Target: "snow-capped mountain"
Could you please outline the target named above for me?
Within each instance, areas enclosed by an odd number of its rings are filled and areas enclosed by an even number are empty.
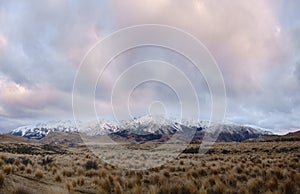
[[[264,128],[253,125],[244,125],[252,128],[253,128],[258,131],[264,135],[273,135],[273,133],[269,131],[269,129]]]
[[[22,126],[15,129],[10,132],[10,134],[18,136],[22,136],[31,139],[40,139],[48,135],[49,132],[75,132],[78,130],[77,129],[73,121],[67,120],[65,121],[54,121],[40,122],[32,125]]]
[[[180,124],[176,121],[170,120],[165,118],[161,116],[156,116],[146,115],[146,116],[129,120],[130,121],[123,121],[119,128],[121,130],[127,130],[138,135],[155,134],[173,134],[177,132],[182,132],[182,128]]]
[[[205,129],[204,132],[218,141],[228,141],[226,142],[235,141],[244,141],[248,139],[254,139],[264,134],[262,131],[253,128],[248,126],[243,126],[235,124],[231,124],[228,123],[224,124],[215,124]]]
[[[182,119],[182,121],[180,123],[185,126],[187,127],[201,129],[199,128],[203,128],[203,129],[208,127],[210,124],[210,122],[209,121],[205,121],[192,118],[190,119]]]
[[[79,133],[83,133],[89,135],[89,136],[104,135],[110,134],[118,131],[119,130],[119,126],[109,121],[103,120],[99,120],[101,121],[95,121],[83,122],[77,123],[77,128]]]
[[[271,133],[248,126],[244,126],[233,124],[211,124],[207,121],[189,120],[186,119],[181,121],[174,119],[167,119],[163,117],[147,115],[142,117],[132,119],[127,121],[123,121],[118,124],[108,121],[103,120],[94,122],[79,122],[75,125],[74,121],[66,120],[68,121],[53,121],[34,124],[36,125],[30,125],[17,128],[10,132],[10,134],[21,136],[32,139],[41,139],[48,135],[49,132],[76,132],[83,133],[90,136],[113,134],[123,136],[121,137],[132,136],[142,136],[153,135],[157,138],[167,135],[168,136],[176,133],[181,134],[186,134],[191,132],[195,135],[194,139],[199,139],[203,138],[204,134],[211,136],[218,135],[218,140],[223,141],[243,141],[252,138],[256,138],[263,134]]]
[[[15,129],[10,132],[10,134],[18,136],[22,136],[31,139],[41,139],[48,135],[51,132],[65,132],[69,133],[72,132],[76,132],[85,133],[89,135],[102,135],[112,133],[117,131],[117,126],[108,121],[101,120],[101,121],[86,122],[82,122],[80,121],[75,124],[75,122],[71,120],[67,120],[65,121],[56,121],[40,122],[32,125],[22,126]]]

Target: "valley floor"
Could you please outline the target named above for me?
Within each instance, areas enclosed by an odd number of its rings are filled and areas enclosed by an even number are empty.
[[[75,193],[132,193],[136,194],[145,193],[153,194],[164,193],[236,193],[300,193],[300,141],[293,142],[258,142],[236,143],[216,143],[211,150],[204,154],[198,154],[199,144],[193,144],[175,159],[166,163],[162,166],[146,170],[131,170],[121,169],[103,162],[84,146],[66,147],[33,143],[0,143],[0,193],[6,194],[13,193],[42,193],[46,194]],[[117,159],[122,154],[113,156]]]

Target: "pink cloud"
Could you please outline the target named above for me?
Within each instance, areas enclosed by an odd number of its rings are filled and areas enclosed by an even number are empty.
[[[40,84],[36,86],[29,87],[18,84],[14,82],[3,79],[0,79],[0,108],[2,115],[10,115],[12,110],[11,111],[11,107],[13,107],[13,111],[17,111],[20,110],[20,112],[25,111],[35,112],[38,110],[42,110],[46,111],[54,108],[50,108],[52,107],[60,106],[60,102],[63,103],[65,102],[69,95],[65,94],[62,92],[46,84]]]

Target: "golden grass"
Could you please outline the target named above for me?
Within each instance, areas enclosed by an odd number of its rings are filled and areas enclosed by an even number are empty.
[[[43,193],[47,194],[53,191],[57,193],[134,193],[149,194],[170,193],[241,193],[300,193],[300,142],[269,142],[267,143],[222,143],[216,144],[211,153],[205,154],[192,154],[186,153],[182,154],[176,159],[162,166],[147,170],[141,171],[135,171],[119,169],[103,162],[91,153],[87,154],[88,150],[72,150],[75,154],[59,154],[55,155],[47,156],[48,160],[39,155],[21,155],[9,153],[0,153],[0,193],[27,192],[30,190],[26,187],[16,187],[22,185],[38,184],[39,191],[31,191],[29,192]],[[30,158],[30,162],[23,162],[24,158]],[[51,191],[48,189],[51,184]]]

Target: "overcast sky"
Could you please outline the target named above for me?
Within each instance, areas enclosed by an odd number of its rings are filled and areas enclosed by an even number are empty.
[[[148,23],[163,24],[173,26],[189,32],[200,40],[209,50],[215,58],[224,78],[227,95],[227,107],[226,120],[242,124],[248,124],[270,129],[277,134],[300,129],[300,1],[282,0],[247,1],[233,0],[192,0],[188,1],[174,0],[125,0],[92,1],[76,0],[29,0],[25,1],[11,0],[0,0],[0,131],[8,131],[18,126],[46,120],[68,119],[72,117],[72,89],[76,71],[82,59],[87,52],[95,43],[116,30],[129,26]],[[96,95],[96,104],[100,106],[99,117],[110,118],[106,113],[110,107],[110,99],[102,96],[108,95],[104,88],[113,86],[116,76],[132,64],[143,60],[156,59],[178,64],[190,78],[199,93],[199,100],[204,110],[208,109],[206,90],[201,77],[195,75],[195,71],[185,59],[169,51],[156,48],[142,48],[138,50],[132,50],[115,60],[107,71]],[[158,100],[165,102],[169,112],[177,110],[178,100],[169,88],[153,83],[148,83],[132,94],[130,104],[134,116],[138,116],[146,109],[145,104]]]

